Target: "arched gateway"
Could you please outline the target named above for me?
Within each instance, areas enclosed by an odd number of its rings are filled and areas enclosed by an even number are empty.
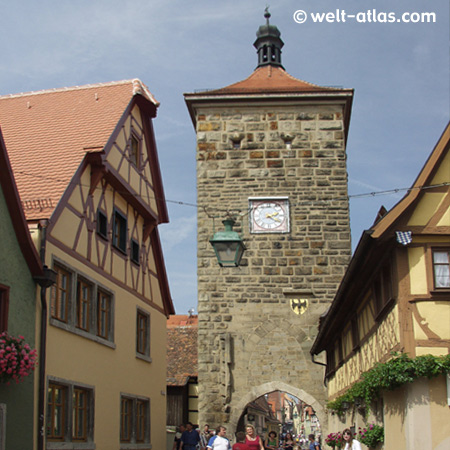
[[[198,271],[198,297],[199,329],[198,336],[199,424],[209,423],[212,427],[224,422],[233,430],[248,399],[275,389],[282,389],[304,400],[310,399],[322,422],[326,420],[323,409],[326,399],[323,368],[312,362],[309,352],[316,333],[320,315],[324,313],[333,299],[351,254],[345,144],[349,125],[353,90],[322,87],[296,79],[286,72],[281,63],[282,40],[278,28],[269,23],[270,14],[266,12],[267,23],[259,28],[255,45],[259,56],[257,69],[246,79],[221,89],[184,95],[197,133]],[[215,230],[222,230],[221,221],[231,215],[236,221],[235,230],[242,234],[246,249],[240,267],[220,267],[209,242]]]
[[[260,397],[272,392],[277,391],[285,392],[305,402],[311,406],[320,420],[322,426],[326,425],[327,417],[322,404],[302,389],[292,386],[280,381],[274,381],[266,383],[254,387],[238,401],[234,408],[231,409],[230,414],[230,419],[228,423],[230,434],[235,432],[240,418],[245,407],[251,402]]]

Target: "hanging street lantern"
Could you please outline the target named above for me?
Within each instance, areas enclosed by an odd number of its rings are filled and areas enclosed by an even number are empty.
[[[233,226],[235,223],[235,219],[229,218],[221,222],[225,225],[225,230],[216,232],[210,242],[213,247],[220,266],[223,267],[238,267],[244,252],[246,248],[241,238],[237,232],[233,231]]]

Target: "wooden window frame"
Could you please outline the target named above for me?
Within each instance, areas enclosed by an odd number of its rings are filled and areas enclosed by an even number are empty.
[[[8,330],[8,324],[9,304],[9,293],[10,287],[5,285],[0,284],[0,333],[4,332]]]
[[[56,271],[60,270],[70,274],[70,289],[67,290],[70,300],[67,306],[68,311],[66,323],[60,320],[53,315],[53,308],[57,292],[56,284],[53,288],[52,293],[52,313],[49,320],[50,324],[57,327],[92,340],[96,342],[115,349],[114,338],[114,330],[115,298],[114,293],[105,286],[93,279],[66,264],[58,258],[53,257],[53,266]],[[80,315],[82,305],[81,304],[80,292],[83,285],[90,287],[88,307],[84,309],[88,316],[83,321]],[[109,301],[104,312],[101,302],[102,297],[107,297]],[[102,327],[102,316],[106,321],[106,327]],[[105,330],[104,336],[100,331]]]
[[[108,219],[106,213],[100,209],[98,209],[97,212],[97,228],[96,230],[98,235],[107,240],[108,240]]]
[[[375,321],[379,322],[384,318],[387,311],[389,311],[395,301],[394,290],[394,279],[392,262],[389,260],[380,266],[379,270],[373,282],[372,286],[375,302]]]
[[[46,433],[48,441],[60,442],[65,440],[67,419],[67,406],[68,391],[67,387],[58,383],[54,383],[50,382],[48,387],[47,402],[47,408]],[[55,424],[58,417],[56,410],[58,407],[60,411],[61,434],[55,434]],[[57,403],[55,399],[55,393],[56,389],[61,390],[62,401]],[[51,417],[51,424],[47,423]]]
[[[95,391],[94,387],[75,382],[53,377],[48,377],[47,411],[46,422],[47,444],[47,449],[60,449],[63,441],[64,443],[64,448],[73,449],[77,448],[90,449],[95,449],[94,438],[94,423]],[[55,407],[54,394],[54,388],[59,388],[64,393],[63,397],[63,401],[60,405],[62,418],[62,435],[49,434],[49,430],[54,429]],[[77,401],[82,393],[84,397],[84,404],[80,406]],[[78,412],[83,412],[81,423]],[[82,432],[81,436],[77,435],[81,426]],[[49,395],[51,392],[52,398],[49,402]],[[49,429],[49,418],[52,422]]]
[[[151,329],[150,324],[150,320],[151,318],[149,313],[140,308],[137,308],[136,321],[136,356],[149,362],[151,362],[150,353],[150,333]]]
[[[97,289],[97,336],[107,340],[110,340],[112,328],[112,296],[108,293],[101,289]],[[105,306],[103,306],[102,299],[106,300]]]
[[[121,397],[121,407],[120,414],[121,418],[120,431],[120,442],[130,443],[132,438],[132,423],[133,403],[133,399],[126,397]]]
[[[91,328],[92,304],[93,286],[80,277],[77,277],[77,285],[76,308],[76,327],[87,332],[90,332]],[[87,298],[83,296],[84,288],[87,290]]]
[[[124,254],[128,253],[127,252],[127,248],[128,224],[126,215],[124,214],[116,208],[114,208],[113,215],[113,219],[112,228],[113,234],[112,243],[115,248]]]
[[[342,365],[344,361],[344,356],[343,347],[342,338],[343,337],[339,336],[336,342],[338,355],[338,359],[337,363],[338,367],[342,366]]]
[[[53,291],[51,310],[51,316],[52,318],[64,323],[69,323],[70,319],[70,306],[72,298],[72,280],[73,276],[72,272],[58,264],[53,267],[57,273],[56,282]],[[61,306],[61,292],[65,292],[65,303],[64,307]],[[61,287],[62,282],[61,277],[66,276],[66,287]],[[63,308],[64,310],[62,314]]]
[[[360,348],[360,342],[359,329],[358,324],[357,317],[356,315],[352,317],[351,322],[351,331],[353,351],[354,352]]]
[[[73,398],[72,409],[73,413],[72,428],[72,441],[79,442],[87,442],[88,438],[88,424],[89,406],[88,402],[89,398],[89,392],[85,389],[77,387],[74,387],[73,392]],[[83,400],[83,404],[78,404],[81,398]],[[80,411],[82,415],[81,420],[79,415]],[[81,428],[81,436],[79,436],[79,432]]]
[[[130,160],[132,164],[136,166],[137,170],[141,168],[141,140],[137,134],[137,133],[132,130],[131,132],[130,139],[129,149],[130,153]]]
[[[150,444],[150,398],[138,396],[122,393],[120,399],[120,438],[121,448],[136,448],[134,447],[128,447],[128,445],[137,445]]]

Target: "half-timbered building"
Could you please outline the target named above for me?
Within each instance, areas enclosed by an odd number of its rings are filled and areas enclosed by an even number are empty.
[[[57,272],[56,283],[39,315],[48,313],[46,336],[46,399],[39,407],[36,418],[45,417],[45,433],[39,440],[38,448],[102,449],[165,448],[166,368],[166,319],[174,310],[170,295],[157,225],[168,221],[152,122],[159,104],[139,79],[0,97],[0,122],[29,227],[44,263]]]
[[[325,351],[327,356],[326,375],[329,398],[332,402],[344,393],[356,382],[361,381],[361,374],[392,358],[392,352],[404,352],[412,359],[425,355],[443,356],[450,354],[450,123],[445,130],[414,183],[402,200],[388,212],[382,208],[374,225],[363,234],[330,309],[322,319],[318,335],[311,349],[313,356]],[[420,377],[393,390],[385,391],[373,405],[354,404],[342,414],[329,415],[329,431],[338,431],[348,426],[360,427],[366,423],[364,418],[371,406],[371,419],[384,424],[385,448],[412,450],[425,448],[442,449],[450,447],[450,376],[441,373],[438,377]]]

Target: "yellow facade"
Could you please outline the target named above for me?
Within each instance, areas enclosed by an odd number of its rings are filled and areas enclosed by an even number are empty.
[[[111,450],[123,448],[156,449],[165,448],[166,442],[166,313],[161,274],[158,269],[158,255],[152,233],[158,213],[143,127],[139,108],[135,107],[130,116],[124,123],[106,158],[106,165],[115,173],[93,185],[92,176],[96,168],[87,164],[70,192],[66,203],[57,210],[48,232],[45,258],[48,266],[54,269],[62,268],[70,274],[71,294],[67,321],[61,320],[55,311],[58,286],[54,287],[48,299],[49,319],[47,338],[47,384],[86,388],[94,405],[89,411],[92,442],[97,450]],[[121,444],[121,397],[145,402],[149,409],[149,422],[146,428],[150,434],[150,439],[140,443]],[[110,316],[112,329],[109,338],[98,338],[96,331],[99,313],[95,292],[105,292],[112,301]],[[81,330],[77,322],[81,281],[91,288],[90,331]],[[145,327],[149,334],[149,352],[144,355],[137,351],[138,319],[140,315],[146,318]],[[120,212],[126,226],[126,248],[120,249],[114,242],[116,210]],[[141,141],[141,165],[130,163],[129,152],[131,127]],[[98,209],[103,212],[108,223],[106,236],[98,236]],[[131,261],[131,239],[138,243],[138,261]],[[59,448],[58,439],[47,439],[47,448]],[[130,204],[128,190],[145,206]],[[127,191],[116,189],[117,178]]]
[[[406,353],[411,358],[427,355],[446,356],[450,353],[450,123],[408,194],[364,235],[350,264],[345,282],[333,304],[319,331],[319,335],[313,347],[314,354],[327,350],[327,378],[329,399],[334,400],[344,393],[356,382],[361,380],[361,375],[379,363],[389,360],[393,351]],[[362,427],[372,421],[384,426],[384,449],[419,450],[425,449],[442,450],[450,448],[450,411],[449,407],[450,377],[442,374],[434,378],[419,378],[392,391],[387,391],[371,405],[371,412],[366,418],[354,403],[345,413],[329,415],[329,433],[351,426]],[[411,242],[401,243],[397,240],[399,231],[411,234]]]

